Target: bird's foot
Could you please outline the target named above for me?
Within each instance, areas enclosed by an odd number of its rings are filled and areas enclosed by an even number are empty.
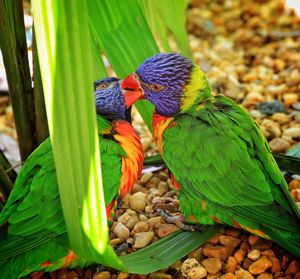
[[[94,267],[94,272],[98,273],[106,270],[107,268],[105,266],[101,265],[96,265],[92,266]]]
[[[194,231],[196,230],[194,226],[186,224],[184,217],[181,214],[177,215],[172,215],[169,211],[158,208],[159,209],[156,209],[157,214],[163,218],[167,223],[175,224],[177,226],[181,229],[187,231]]]
[[[129,252],[130,246],[130,244],[128,243],[123,243],[119,245],[116,245],[114,248],[115,251],[118,256],[125,255]]]

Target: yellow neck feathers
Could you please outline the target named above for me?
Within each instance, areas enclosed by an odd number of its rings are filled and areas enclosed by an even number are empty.
[[[208,82],[205,75],[198,66],[194,65],[191,75],[189,83],[187,83],[183,89],[183,95],[181,99],[181,105],[180,110],[183,111],[189,110],[191,107],[200,101],[208,97],[209,97],[210,93],[210,88],[209,90]]]

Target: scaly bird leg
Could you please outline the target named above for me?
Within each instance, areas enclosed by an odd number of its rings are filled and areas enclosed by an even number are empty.
[[[158,208],[156,211],[158,214],[160,216],[168,223],[174,224],[180,228],[180,229],[188,231],[195,231],[196,229],[195,227],[191,225],[186,225],[184,217],[181,215],[182,214],[173,216],[169,211]]]

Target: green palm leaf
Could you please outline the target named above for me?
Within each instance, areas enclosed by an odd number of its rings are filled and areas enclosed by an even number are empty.
[[[36,31],[36,37],[48,118],[50,132],[53,148],[62,205],[70,242],[73,250],[83,259],[108,265],[120,269],[124,267],[108,244],[108,233],[103,192],[101,180],[100,156],[98,138],[96,131],[96,115],[92,87],[93,81],[91,73],[93,68],[92,43],[89,30],[87,12],[87,5],[85,1],[75,1],[61,0],[45,1],[33,0],[32,4]]]
[[[93,37],[98,47],[101,48],[118,76],[124,77],[128,74],[133,72],[140,63],[147,58],[159,52],[159,50],[145,19],[138,0],[105,0],[103,1],[88,1],[89,11],[89,20]],[[151,132],[151,123],[153,107],[149,102],[137,102],[136,106],[143,118]]]

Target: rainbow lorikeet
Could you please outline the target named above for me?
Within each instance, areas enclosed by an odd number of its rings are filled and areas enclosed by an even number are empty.
[[[121,83],[128,106],[138,99],[145,98],[155,105],[155,111],[153,115],[153,133],[159,150],[173,177],[174,186],[178,189],[182,212],[187,222],[211,224],[215,222],[222,222],[238,228],[242,228],[256,235],[273,240],[295,255],[300,256],[300,238],[299,209],[289,194],[287,185],[271,153],[267,142],[257,124],[244,109],[240,107],[232,100],[222,95],[213,96],[206,76],[191,60],[176,53],[165,53],[156,55],[148,59],[138,67],[135,73],[125,78]]]
[[[62,210],[58,189],[55,166],[50,139],[48,138],[28,157],[17,178],[10,196],[0,215],[0,262],[1,278],[18,278],[35,271],[50,271],[64,267],[84,266],[89,263],[84,262],[73,253],[70,247]],[[137,177],[141,174],[143,163],[143,149],[138,135],[126,118],[124,100],[119,99],[124,97],[120,91],[120,84],[117,78],[105,78],[94,83],[98,127],[100,143],[102,169],[104,174],[103,179],[106,209],[108,220],[112,221],[115,206],[118,198],[122,198],[131,188]]]

